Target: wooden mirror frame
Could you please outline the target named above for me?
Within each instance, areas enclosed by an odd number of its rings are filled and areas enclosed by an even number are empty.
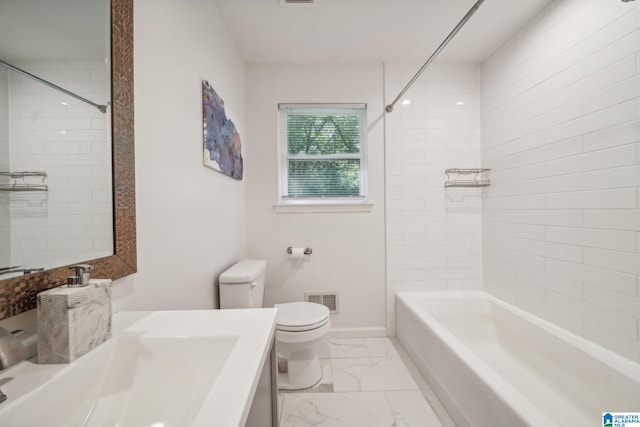
[[[112,78],[111,102],[112,120],[112,160],[113,208],[114,255],[80,262],[93,265],[95,269],[92,273],[92,277],[101,278],[118,279],[137,272],[135,193],[133,63],[133,0],[111,0],[111,52]],[[0,320],[13,316],[36,307],[36,294],[42,291],[65,284],[72,273],[68,266],[63,266],[37,273],[33,273],[0,281]]]

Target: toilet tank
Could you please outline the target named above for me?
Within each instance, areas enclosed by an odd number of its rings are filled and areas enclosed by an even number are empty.
[[[266,265],[266,260],[246,259],[240,261],[219,275],[220,308],[224,309],[229,308],[258,308],[263,306]]]

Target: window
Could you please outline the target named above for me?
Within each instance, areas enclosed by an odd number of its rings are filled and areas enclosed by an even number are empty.
[[[366,105],[360,104],[279,104],[280,193],[281,203],[330,203],[363,202],[366,196]]]

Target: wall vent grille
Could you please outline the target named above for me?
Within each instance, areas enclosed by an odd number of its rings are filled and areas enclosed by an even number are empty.
[[[305,301],[312,302],[324,305],[329,309],[331,314],[339,314],[339,300],[337,292],[309,292],[305,294]]]

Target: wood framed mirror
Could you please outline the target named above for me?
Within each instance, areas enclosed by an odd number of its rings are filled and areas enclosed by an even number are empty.
[[[92,276],[98,278],[118,279],[137,272],[136,234],[135,183],[134,142],[133,50],[133,0],[111,0],[111,67],[112,151],[113,219],[114,254],[106,257],[82,261],[95,267]],[[71,272],[68,265],[39,272],[29,274],[0,281],[0,320],[13,316],[36,307],[36,294],[42,291],[65,284]]]

